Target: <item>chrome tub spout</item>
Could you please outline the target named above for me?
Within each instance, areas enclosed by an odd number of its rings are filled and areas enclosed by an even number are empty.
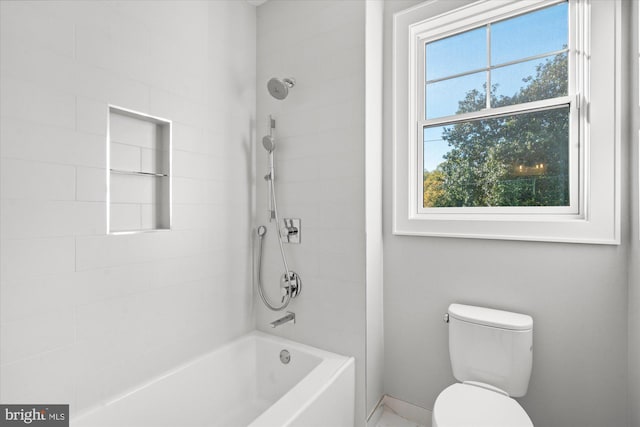
[[[295,313],[290,312],[286,312],[288,313],[283,317],[272,322],[270,324],[272,328],[275,328],[284,324],[289,323],[291,322],[295,324]]]

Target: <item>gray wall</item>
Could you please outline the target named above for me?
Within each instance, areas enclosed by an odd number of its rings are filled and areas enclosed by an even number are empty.
[[[631,427],[640,427],[640,371],[640,239],[638,226],[640,222],[639,203],[639,177],[638,171],[640,120],[640,100],[638,82],[638,70],[640,57],[639,34],[640,7],[638,1],[633,1],[631,8],[632,33],[631,52],[629,58],[632,71],[631,76],[631,104],[630,109],[632,118],[631,129],[631,154],[630,159],[632,166],[630,175],[631,181],[631,210],[631,243],[629,257],[629,332],[628,336],[629,350],[629,414]]]
[[[391,234],[391,178],[392,166],[391,143],[391,61],[392,14],[419,1],[387,1],[385,13],[385,69],[384,192],[385,374],[385,392],[391,395],[429,409],[440,391],[453,382],[449,359],[446,327],[441,318],[450,303],[455,302],[487,306],[531,314],[534,319],[534,367],[528,394],[520,401],[538,427],[572,426],[621,427],[626,425],[625,404],[627,364],[627,239],[622,246],[608,246],[396,236]],[[453,8],[465,2],[447,1],[447,5]],[[623,221],[623,236],[629,233]],[[623,176],[629,171],[625,162]]]

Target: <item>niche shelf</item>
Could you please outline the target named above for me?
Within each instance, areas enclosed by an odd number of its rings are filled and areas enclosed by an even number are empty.
[[[171,121],[115,106],[108,107],[107,157],[107,229],[109,234],[117,234],[161,230],[170,230],[171,223]]]

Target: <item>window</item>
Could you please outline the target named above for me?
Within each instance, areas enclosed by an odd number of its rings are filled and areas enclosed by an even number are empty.
[[[576,115],[575,89],[569,87],[568,6],[567,1],[498,21],[491,21],[479,27],[442,38],[420,37],[418,77],[421,81],[420,93],[426,96],[418,101],[418,135],[422,135],[422,155],[417,156],[423,175],[418,197],[423,199],[422,208],[524,206],[573,207],[554,211],[577,211],[578,167],[570,168],[570,163],[577,165],[578,151],[570,152],[570,140],[577,137],[577,129],[570,129],[571,117]]]
[[[588,0],[481,1],[452,11],[445,0],[422,4],[394,15],[394,233],[403,234],[595,243],[619,243],[619,148],[619,119],[615,112],[619,97],[619,37],[611,37],[618,31],[615,22],[620,13],[619,1],[592,3]],[[596,89],[589,83],[605,77],[609,93]],[[594,117],[594,108],[609,115]],[[612,43],[592,43],[602,37]]]

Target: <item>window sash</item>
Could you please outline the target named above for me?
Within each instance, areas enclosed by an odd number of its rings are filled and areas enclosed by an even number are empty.
[[[559,97],[495,108],[489,106],[490,99],[487,95],[487,108],[478,111],[452,115],[425,120],[426,97],[426,44],[467,31],[557,4],[565,0],[537,4],[535,7],[515,10],[511,13],[476,21],[464,27],[455,28],[445,33],[432,29],[427,29],[417,34],[414,53],[415,63],[415,74],[414,87],[416,95],[416,119],[414,131],[416,157],[414,159],[415,173],[411,192],[416,202],[414,214],[427,216],[431,218],[467,218],[471,215],[496,215],[504,214],[523,219],[534,217],[540,219],[545,216],[558,215],[579,215],[584,201],[580,191],[584,187],[579,139],[581,96],[576,93],[576,61],[574,57],[576,53],[575,24],[570,2],[568,30],[568,47],[559,51],[550,52],[538,55],[463,73],[463,75],[485,71],[489,74],[493,69],[533,59],[541,58],[567,52],[568,58],[568,95]],[[444,126],[458,123],[565,107],[569,105],[569,169],[570,205],[561,207],[549,206],[451,207],[423,207],[423,188],[424,155],[423,128],[431,126]],[[448,76],[437,81],[449,79],[458,76]],[[491,56],[490,47],[487,54]]]
[[[514,65],[529,61],[558,55],[569,52],[569,48],[557,50],[526,57],[519,59],[497,64],[475,69],[430,80],[425,80],[425,84],[429,84],[447,80],[481,72],[493,71],[493,70],[508,66]],[[424,47],[433,40],[424,43]]]
[[[507,111],[510,107],[501,108],[500,114],[482,115],[471,113],[474,117],[461,119],[457,117],[455,121],[425,121],[416,127],[417,155],[416,159],[417,163],[415,179],[416,185],[417,213],[429,215],[447,215],[486,214],[535,215],[575,215],[579,213],[581,201],[580,194],[581,182],[580,165],[580,151],[577,143],[579,128],[579,109],[572,107],[571,103],[563,103],[555,102],[543,107],[526,109],[520,108],[516,111]],[[568,171],[569,179],[569,198],[570,204],[566,206],[506,206],[484,207],[423,207],[424,182],[423,178],[424,164],[424,153],[423,128],[431,126],[444,126],[464,122],[495,118],[510,115],[531,113],[541,111],[546,111],[569,106],[569,133],[568,137],[569,145]],[[540,104],[536,102],[531,104]]]

